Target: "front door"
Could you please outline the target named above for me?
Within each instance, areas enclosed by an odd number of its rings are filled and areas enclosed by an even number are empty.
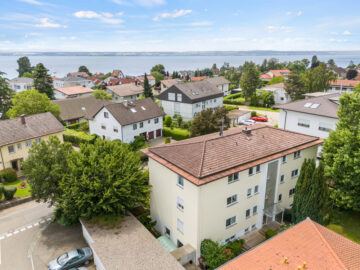
[[[148,133],[148,140],[152,140],[154,137],[154,131],[152,131]]]
[[[11,163],[12,168],[17,171],[19,170],[18,160],[12,160]]]

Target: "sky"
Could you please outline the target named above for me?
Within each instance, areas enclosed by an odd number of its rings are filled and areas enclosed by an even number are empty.
[[[128,52],[182,51],[277,50],[281,51],[306,50],[360,50],[360,1],[352,0],[310,0],[265,1],[255,0],[248,1],[240,0],[82,0],[1,0],[0,17],[0,51],[63,51]]]

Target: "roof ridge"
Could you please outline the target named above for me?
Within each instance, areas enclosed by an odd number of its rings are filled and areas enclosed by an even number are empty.
[[[207,140],[204,140],[203,142],[202,155],[201,162],[199,170],[199,177],[203,176],[202,175],[202,171],[204,163],[204,159],[205,155],[206,147]]]
[[[314,221],[313,221],[308,217],[307,216],[306,220],[313,228],[319,236],[320,237],[322,241],[329,250],[330,252],[338,263],[344,268],[342,269],[347,269],[346,267],[340,259],[336,253],[329,244],[322,234],[318,229]]]
[[[206,141],[216,140],[221,138],[228,137],[232,136],[237,135],[242,132],[245,127],[241,128],[241,131],[237,132],[231,133],[219,136],[212,138],[206,139]],[[271,127],[271,126],[264,125],[260,125],[250,130],[256,130],[264,128]],[[214,134],[216,133],[212,133],[210,134]]]

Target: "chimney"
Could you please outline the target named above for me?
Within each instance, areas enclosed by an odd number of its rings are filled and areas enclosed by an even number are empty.
[[[251,135],[251,129],[246,126],[242,131],[243,133],[247,135]]]
[[[26,116],[27,115],[23,114],[20,116],[21,123],[24,125],[26,125],[25,115]]]

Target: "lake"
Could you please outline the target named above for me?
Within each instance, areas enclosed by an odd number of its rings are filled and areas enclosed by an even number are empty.
[[[69,72],[76,71],[81,64],[87,66],[91,72],[109,72],[115,69],[121,69],[125,75],[140,75],[150,71],[151,67],[156,64],[163,64],[168,72],[183,70],[193,70],[206,68],[210,68],[215,62],[219,68],[224,62],[228,62],[231,66],[237,66],[241,65],[246,61],[252,61],[260,65],[264,59],[276,58],[280,61],[290,61],[299,60],[306,58],[310,60],[314,52],[305,53],[277,52],[267,54],[263,52],[254,52],[250,53],[242,52],[240,56],[236,51],[233,56],[224,52],[223,55],[132,55],[72,55],[28,55],[33,66],[40,62],[44,64],[49,70],[52,75],[59,77],[65,76]],[[338,66],[346,67],[351,60],[356,64],[360,64],[360,52],[315,52],[319,60],[326,61],[332,58]],[[0,55],[0,71],[5,72],[7,78],[13,78],[17,76],[17,60],[21,55]]]

